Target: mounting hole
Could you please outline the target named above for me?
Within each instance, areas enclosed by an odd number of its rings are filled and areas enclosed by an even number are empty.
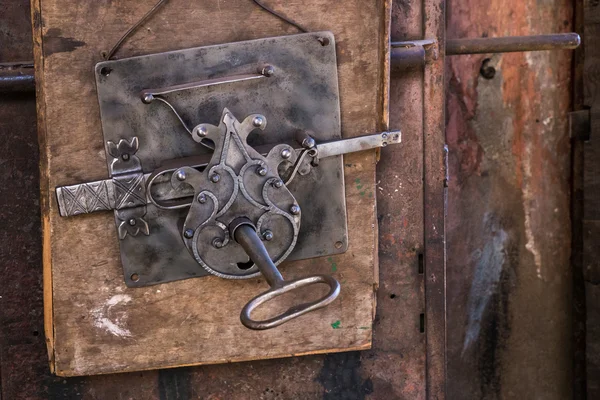
[[[336,249],[338,249],[342,248],[343,244],[344,243],[340,241],[336,241],[334,245]]]
[[[393,293],[389,295],[390,299],[394,299],[396,296],[397,295]]]
[[[137,273],[133,273],[135,274],[132,274],[130,278],[131,278],[131,280],[135,282],[139,281],[139,275]]]
[[[323,46],[328,46],[330,43],[330,39],[326,37],[321,37],[317,39],[321,44]]]
[[[254,264],[254,262],[250,260],[246,262],[237,263],[238,268],[241,270],[247,270],[251,268]]]
[[[494,78],[496,73],[496,69],[491,65],[491,59],[488,58],[483,60],[480,70],[480,73],[483,78],[490,80]]]
[[[35,330],[32,332],[33,336],[39,336],[39,331]]]
[[[112,69],[108,67],[102,67],[100,70],[100,74],[103,76],[108,76],[112,71]]]

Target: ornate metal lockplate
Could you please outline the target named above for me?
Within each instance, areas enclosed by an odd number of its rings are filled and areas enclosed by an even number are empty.
[[[136,155],[142,162],[143,172],[150,173],[170,160],[212,153],[195,142],[166,103],[155,101],[145,104],[140,95],[145,90],[219,79],[226,81],[231,77],[253,76],[266,65],[273,67],[273,75],[260,79],[248,79],[172,92],[162,96],[174,107],[189,126],[205,123],[218,125],[223,109],[227,108],[238,118],[257,113],[267,116],[269,123],[260,135],[251,135],[248,142],[254,146],[294,142],[294,132],[299,129],[310,131],[317,142],[341,138],[335,43],[333,35],[329,31],[241,42],[183,50],[100,63],[96,66],[97,87],[105,143],[138,138],[139,146]],[[347,232],[342,160],[340,156],[322,161],[319,169],[312,169],[308,175],[291,183],[289,189],[294,193],[301,209],[310,204],[310,212],[303,215],[303,228],[299,233],[298,244],[288,258],[294,260],[344,252],[347,247]],[[180,225],[185,218],[186,210],[162,210],[151,204],[147,204],[144,218],[149,228],[149,235],[126,236],[120,243],[125,279],[128,286],[142,286],[208,274],[182,246]],[[122,211],[115,216],[118,225],[129,217]],[[110,156],[106,158],[110,168],[114,158]],[[128,211],[133,213],[141,214],[140,210]],[[327,232],[326,238],[319,232]]]

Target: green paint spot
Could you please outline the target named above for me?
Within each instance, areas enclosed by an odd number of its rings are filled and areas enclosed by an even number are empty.
[[[355,182],[357,185],[361,183],[361,182],[360,178],[356,178],[355,181]]]
[[[367,326],[362,326],[358,328],[362,330],[367,330],[371,328]]]
[[[341,321],[339,320],[338,320],[331,324],[331,325],[333,329],[338,329],[342,326],[339,325],[341,325]]]
[[[327,260],[331,265],[331,268],[332,272],[338,271],[337,270],[337,264],[334,262],[332,257],[328,257]]]
[[[359,194],[362,196],[366,195],[365,194],[365,191],[361,191]]]
[[[372,198],[373,194],[372,192],[369,192],[369,196],[367,197]]]

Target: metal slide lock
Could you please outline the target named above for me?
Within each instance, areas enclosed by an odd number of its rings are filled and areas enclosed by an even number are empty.
[[[100,63],[96,68],[98,95],[110,179],[55,188],[60,214],[65,217],[112,209],[114,213],[126,285],[140,287],[177,280],[212,275],[223,278],[240,280],[263,276],[271,288],[250,300],[240,313],[241,322],[251,330],[269,329],[333,302],[340,293],[340,285],[334,277],[321,274],[285,281],[277,267],[285,260],[297,260],[343,253],[347,248],[348,239],[342,154],[372,149],[402,142],[400,131],[384,132],[341,140],[335,47],[331,32],[318,32],[169,52]],[[318,300],[294,306],[279,315],[260,321],[253,320],[251,314],[258,306],[288,292],[319,284],[328,286],[328,293]]]

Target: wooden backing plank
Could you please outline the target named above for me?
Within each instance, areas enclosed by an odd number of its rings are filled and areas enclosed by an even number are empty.
[[[82,3],[71,0],[41,0],[33,3],[34,26],[36,33],[36,60],[39,96],[41,150],[42,154],[42,208],[45,240],[44,257],[47,300],[48,335],[51,358],[59,375],[76,375],[277,357],[299,354],[366,348],[370,346],[374,299],[376,252],[375,220],[374,151],[351,155],[345,158],[350,238],[348,252],[341,256],[304,261],[283,266],[284,276],[291,278],[330,270],[343,283],[340,299],[330,306],[276,330],[261,332],[248,331],[238,323],[238,314],[245,301],[266,288],[264,282],[256,280],[242,284],[211,277],[139,289],[129,289],[123,284],[113,217],[101,214],[69,219],[59,218],[52,190],[57,185],[107,177],[93,76],[93,66],[126,29],[147,11],[145,6],[132,1]],[[385,0],[367,4],[357,1],[335,4],[323,0],[310,2],[274,2],[273,6],[313,30],[329,29],[336,35],[341,99],[342,131],[346,137],[375,131],[380,123],[382,106],[381,61],[389,39],[380,32]],[[237,1],[226,6],[217,1],[197,2],[170,2],[130,39],[117,54],[117,58],[183,48],[294,33],[295,29],[248,2]]]

